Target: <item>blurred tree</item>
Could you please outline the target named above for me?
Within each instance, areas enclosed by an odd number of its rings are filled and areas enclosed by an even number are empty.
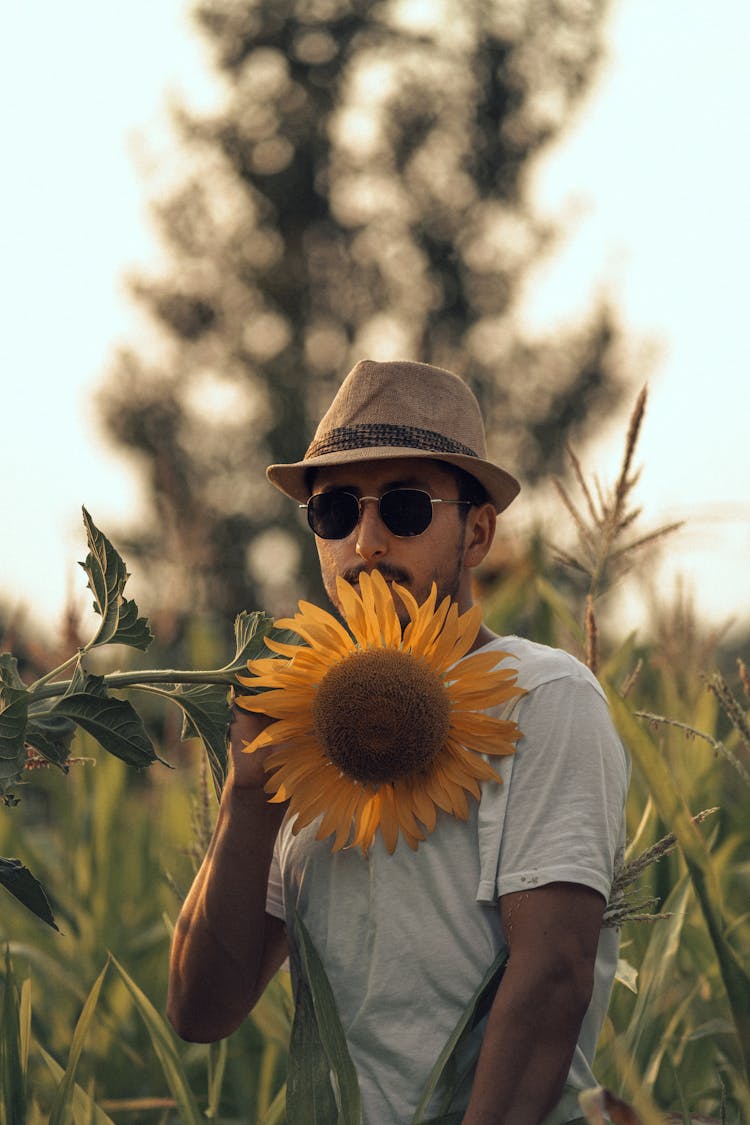
[[[212,48],[224,95],[220,110],[202,116],[176,108],[174,119],[187,169],[179,187],[152,205],[170,262],[164,276],[134,278],[131,290],[159,327],[160,348],[123,349],[116,357],[100,403],[109,434],[139,460],[148,478],[149,523],[118,539],[149,580],[155,602],[181,611],[208,608],[231,618],[242,607],[290,608],[300,595],[319,593],[311,540],[293,508],[264,481],[265,464],[301,457],[318,417],[346,370],[359,358],[417,358],[447,366],[469,379],[485,408],[492,450],[528,483],[561,468],[564,443],[594,423],[619,395],[613,356],[616,325],[605,304],[563,338],[529,340],[518,327],[517,309],[530,269],[551,248],[557,233],[532,215],[527,198],[532,160],[560,133],[590,85],[600,59],[606,0],[292,0],[203,0],[193,14]]]

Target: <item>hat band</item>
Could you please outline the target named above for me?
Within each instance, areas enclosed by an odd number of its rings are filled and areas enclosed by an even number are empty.
[[[472,449],[437,432],[416,427],[395,425],[386,423],[366,423],[335,428],[311,443],[305,455],[306,459],[340,451],[378,447],[395,447],[416,449],[438,453],[449,453],[478,458],[478,454]]]

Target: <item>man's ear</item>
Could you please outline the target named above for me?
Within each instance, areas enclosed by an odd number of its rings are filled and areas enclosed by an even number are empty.
[[[466,521],[465,545],[464,550],[464,565],[470,569],[479,565],[485,558],[492,544],[496,530],[497,514],[494,507],[490,502],[470,509]]]

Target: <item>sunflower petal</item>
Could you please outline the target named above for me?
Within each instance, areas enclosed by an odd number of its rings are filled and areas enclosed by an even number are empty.
[[[366,612],[361,598],[353,587],[341,577],[337,577],[336,585],[339,599],[344,617],[357,645],[361,648],[367,647],[368,627]]]
[[[380,787],[378,794],[380,801],[380,830],[388,853],[393,854],[397,844],[399,832],[399,822],[396,809],[393,786],[387,783]]]

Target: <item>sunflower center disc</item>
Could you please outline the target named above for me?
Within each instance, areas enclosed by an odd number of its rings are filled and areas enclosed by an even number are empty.
[[[394,649],[373,649],[354,653],[330,668],[319,685],[313,711],[316,735],[330,759],[343,773],[360,782],[371,783],[390,781],[425,770],[445,745],[450,726],[450,703],[442,679],[423,659]]]

